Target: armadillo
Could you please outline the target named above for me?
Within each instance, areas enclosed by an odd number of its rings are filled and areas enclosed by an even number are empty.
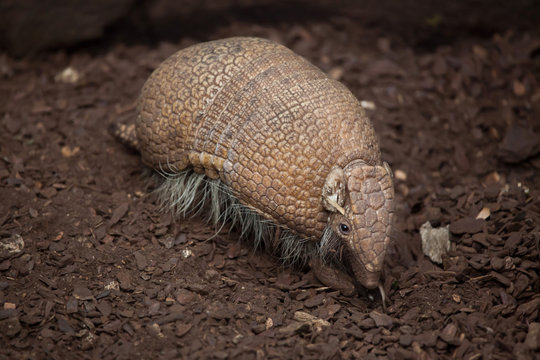
[[[289,262],[300,262],[315,258],[338,263],[360,284],[369,289],[377,288],[392,227],[394,189],[392,173],[387,163],[381,161],[381,154],[373,127],[359,102],[347,88],[286,47],[266,39],[245,37],[236,37],[193,45],[179,51],[168,58],[154,71],[144,85],[138,101],[135,123],[118,126],[119,136],[127,143],[139,150],[144,164],[165,176],[159,191],[162,201],[180,213],[205,212],[216,224],[227,220],[237,225],[257,243],[279,251],[280,257]]]

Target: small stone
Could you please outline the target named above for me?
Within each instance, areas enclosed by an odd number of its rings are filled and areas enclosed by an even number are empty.
[[[300,321],[300,322],[309,324],[311,328],[312,327],[318,332],[322,330],[323,327],[327,327],[331,324],[327,321],[314,316],[308,313],[301,311],[296,311],[294,315],[294,320]]]
[[[385,314],[380,313],[376,311],[371,311],[373,312],[369,313],[369,317],[375,321],[375,325],[378,327],[387,327],[387,328],[391,327],[393,323],[393,319],[389,316]]]
[[[176,324],[176,330],[175,335],[179,337],[182,337],[189,332],[192,327],[192,324],[185,324],[179,323],[181,324]]]
[[[70,66],[55,75],[54,80],[57,82],[62,83],[75,84],[80,81],[81,78],[81,74],[74,68]]]
[[[23,251],[25,244],[23,239],[21,235],[15,234],[8,238],[0,239],[0,259],[5,258],[11,257],[15,256],[19,254]]]
[[[423,253],[431,259],[434,263],[442,264],[442,255],[446,254],[447,251],[450,250],[450,239],[449,226],[441,227],[437,228],[433,228],[428,220],[420,227],[420,232],[422,243],[422,247]]]
[[[112,280],[105,284],[104,288],[107,290],[116,290],[116,291],[120,290],[120,287],[118,282],[114,280]]]
[[[143,270],[148,266],[148,262],[146,258],[140,251],[136,251],[134,254],[135,259],[138,270],[142,271]]]
[[[193,254],[192,250],[188,249],[183,249],[181,252],[181,256],[185,259],[193,255]]]
[[[40,191],[40,194],[44,197],[48,199],[50,199],[54,197],[57,193],[58,191],[53,187],[48,187]]]
[[[167,249],[171,249],[174,246],[175,242],[175,238],[171,236],[167,236],[165,237],[159,238],[158,242],[162,245]]]
[[[189,290],[182,289],[181,288],[176,295],[176,300],[179,304],[183,305],[187,305],[193,302],[197,297],[197,295]]]
[[[216,279],[219,278],[219,273],[217,270],[210,268],[205,272],[204,277],[206,280],[211,281]]]
[[[86,329],[84,329],[77,335],[83,335],[83,336],[81,340],[81,350],[88,350],[94,347],[95,343],[98,338],[95,334]]]
[[[122,290],[127,291],[131,291],[133,290],[133,286],[131,283],[131,275],[126,271],[120,271],[116,276],[119,282],[120,288]]]
[[[91,300],[94,298],[92,293],[87,287],[81,286],[75,286],[73,293],[73,297],[76,299],[81,300]]]
[[[456,336],[457,330],[458,330],[456,325],[452,324],[448,324],[441,332],[438,336],[445,342],[452,345],[456,345],[457,340],[455,336]]]
[[[152,323],[148,325],[147,324],[147,329],[150,334],[160,338],[164,338],[165,336],[161,331],[160,325],[156,323]]]

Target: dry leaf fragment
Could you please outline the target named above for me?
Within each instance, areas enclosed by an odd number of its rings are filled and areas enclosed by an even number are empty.
[[[478,214],[476,217],[476,219],[481,219],[486,220],[490,215],[490,209],[488,207],[484,207]]]
[[[398,169],[396,169],[394,173],[395,180],[396,179],[402,181],[406,181],[407,179],[407,173],[402,170]]]
[[[63,156],[68,158],[73,156],[77,154],[80,150],[81,149],[77,146],[73,148],[68,147],[67,145],[62,147],[61,152]]]

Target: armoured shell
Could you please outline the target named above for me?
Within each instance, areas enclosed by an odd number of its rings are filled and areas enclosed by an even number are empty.
[[[198,44],[182,50],[171,56],[156,69],[144,85],[138,103],[138,115],[134,128],[125,128],[134,145],[140,150],[144,164],[169,176],[162,187],[163,198],[172,206],[184,212],[196,204],[194,192],[215,193],[210,210],[215,221],[228,217],[246,226],[245,216],[252,215],[270,227],[257,231],[257,240],[276,242],[274,232],[268,236],[268,229],[280,229],[281,237],[277,236],[284,257],[326,256],[338,253],[360,283],[369,288],[377,286],[392,220],[393,183],[390,168],[381,162],[380,151],[373,128],[360,104],[348,89],[284,46],[265,39],[238,37]]]

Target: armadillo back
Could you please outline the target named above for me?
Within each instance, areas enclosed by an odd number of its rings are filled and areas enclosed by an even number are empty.
[[[241,202],[266,217],[307,238],[319,238],[327,222],[327,217],[321,205],[321,190],[328,173],[333,166],[344,167],[353,160],[360,159],[369,164],[380,164],[380,154],[373,130],[357,100],[343,85],[331,79],[304,59],[282,46],[266,40],[254,38],[232,38],[196,45],[180,51],[169,58],[154,72],[145,85],[140,98],[137,130],[143,161],[152,168],[180,171],[190,166],[212,178],[219,178],[230,187]]]

